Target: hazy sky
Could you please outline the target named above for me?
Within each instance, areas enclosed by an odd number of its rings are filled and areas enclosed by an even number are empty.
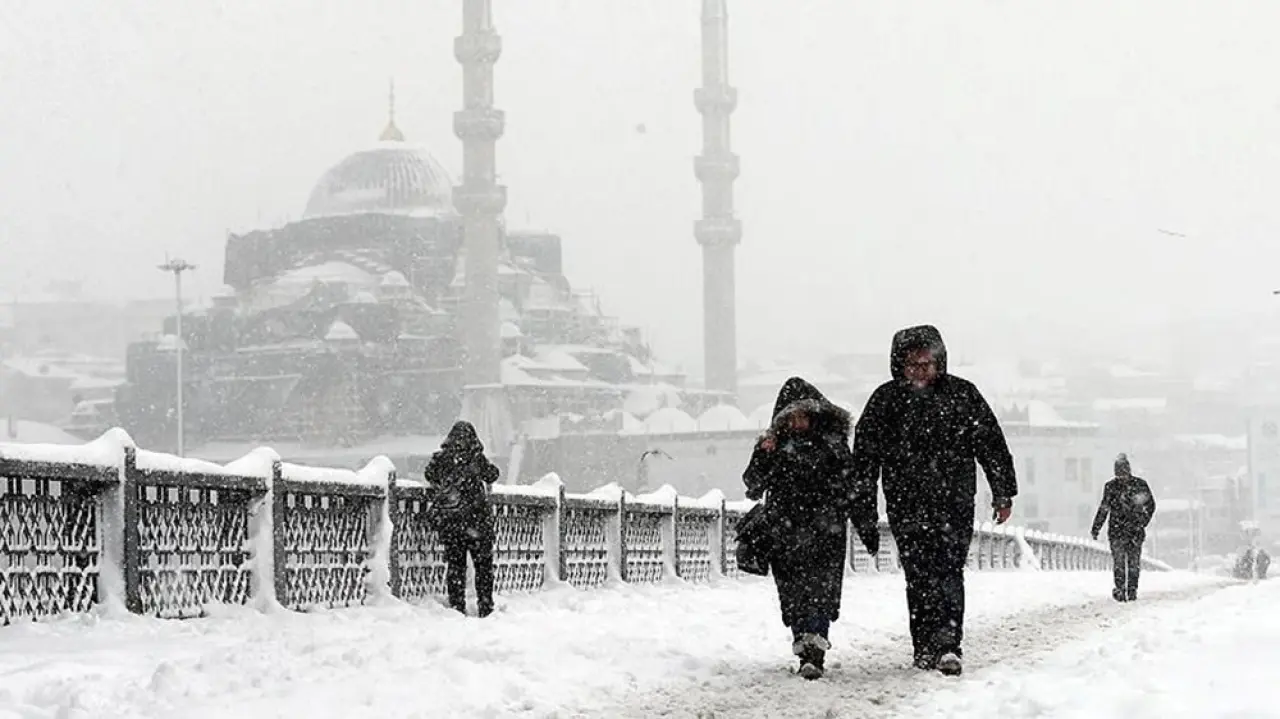
[[[984,342],[1021,342],[1016,328],[1033,320],[1061,334],[1200,308],[1242,310],[1266,307],[1280,281],[1280,201],[1279,2],[1152,0],[857,2],[849,0],[731,0],[732,78],[742,97],[732,126],[743,169],[736,192],[745,230],[738,263],[740,345],[743,356],[843,347],[884,348],[889,330],[908,322],[935,321],[972,352]],[[460,174],[460,143],[451,133],[451,113],[460,106],[461,79],[451,48],[461,24],[461,0],[384,0],[360,2],[31,2],[0,3],[0,291],[38,292],[47,279],[87,277],[92,291],[114,296],[166,296],[170,282],[154,267],[168,251],[200,264],[192,285],[205,294],[219,289],[225,233],[297,219],[315,180],[329,165],[372,142],[385,124],[387,79],[397,79],[400,128]],[[497,105],[508,113],[508,132],[499,144],[499,171],[510,192],[509,223],[560,232],[572,282],[601,291],[606,309],[650,330],[665,354],[692,367],[700,360],[700,253],[691,233],[700,201],[691,166],[701,138],[691,93],[698,81],[699,3],[689,0],[498,0],[494,17],[506,49],[497,67]]]

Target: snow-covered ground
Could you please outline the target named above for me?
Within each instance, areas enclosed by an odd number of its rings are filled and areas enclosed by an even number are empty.
[[[1280,689],[1275,688],[1280,666],[1280,582],[1272,581],[1252,585],[1234,586],[1197,600],[1150,607],[1109,619],[1093,633],[1057,649],[1034,656],[1027,661],[994,666],[952,686],[923,697],[902,711],[905,717],[999,717],[1009,719],[1028,717],[1159,719],[1224,717],[1241,718],[1280,717]]]
[[[1232,656],[1267,651],[1273,662],[1279,652],[1274,621],[1270,634],[1238,636],[1244,620],[1222,615],[1227,611],[1260,614],[1280,597],[1274,584],[1212,592],[1223,580],[1185,574],[1145,573],[1142,603],[1118,606],[1108,599],[1108,573],[970,572],[967,675],[955,681],[911,671],[902,580],[897,574],[849,576],[842,617],[833,630],[828,679],[810,684],[793,675],[787,630],[779,623],[772,582],[753,578],[712,587],[682,586],[625,587],[585,592],[562,590],[499,599],[500,611],[488,619],[463,618],[439,607],[382,606],[304,615],[229,609],[212,618],[182,621],[87,617],[0,628],[0,717],[118,717],[411,717],[790,716],[1073,716],[1077,708],[1095,718],[1126,710],[1143,687],[1164,691],[1150,716],[1219,716],[1194,711],[1174,693],[1197,691],[1181,673],[1210,656],[1219,667]],[[1115,648],[1105,652],[1092,632],[1113,625]],[[1195,632],[1216,622],[1225,628],[1218,634]],[[1123,682],[1136,671],[1145,678],[1131,688]],[[1167,676],[1147,678],[1147,667],[1165,672]]]

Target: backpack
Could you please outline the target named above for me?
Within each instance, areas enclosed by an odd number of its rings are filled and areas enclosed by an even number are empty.
[[[437,487],[433,487],[428,491],[425,515],[429,523],[434,526],[440,526],[450,524],[455,524],[461,519],[467,504],[463,497],[461,488],[453,484],[448,484]]]

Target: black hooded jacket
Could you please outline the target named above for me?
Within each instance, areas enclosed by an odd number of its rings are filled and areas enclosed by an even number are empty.
[[[1145,531],[1155,513],[1156,503],[1151,489],[1148,483],[1140,477],[1130,475],[1113,478],[1105,484],[1103,498],[1096,513],[1090,534],[1096,537],[1109,517],[1108,537],[1113,540],[1134,539],[1141,541],[1145,538]]]
[[[431,504],[431,514],[436,530],[446,537],[470,530],[492,533],[494,522],[487,487],[495,482],[499,475],[499,469],[484,456],[484,448],[472,424],[460,420],[452,428],[438,451],[434,453],[424,470],[424,478],[429,485],[428,498]]]
[[[883,479],[889,521],[896,529],[959,522],[972,523],[978,464],[982,467],[996,501],[1009,501],[1017,492],[1014,463],[997,418],[977,388],[968,381],[948,373],[946,348],[939,330],[927,325],[905,329],[895,334],[890,359],[892,379],[879,387],[870,397],[856,427],[854,449],[856,505],[862,513],[875,506],[877,480]],[[932,349],[938,365],[938,378],[927,388],[917,391],[904,376],[907,354],[922,347]]]
[[[850,438],[853,420],[847,411],[830,402],[816,387],[799,377],[792,377],[785,382],[775,402],[772,422],[768,433],[775,441],[775,450],[767,451],[758,444],[743,475],[747,497],[757,501],[768,491],[772,515],[784,517],[802,538],[810,527],[822,528],[837,523],[842,527],[849,516],[851,499],[854,495]],[[873,506],[869,515],[854,517],[854,524],[871,552],[875,552],[877,514]],[[799,412],[807,413],[811,423],[810,431],[798,435],[789,429],[790,418]]]
[[[847,536],[847,523],[852,477],[852,457],[849,442],[852,421],[848,412],[830,402],[813,386],[799,377],[789,378],[779,392],[770,429],[757,445],[743,476],[748,498],[759,499],[768,493],[765,503],[767,522],[774,545],[770,560],[780,600],[783,623],[791,627],[804,619],[823,618],[833,621],[839,617]],[[791,420],[800,412],[810,419],[809,430],[797,433],[790,428]],[[879,541],[873,520],[867,542]],[[775,444],[771,451],[762,445],[770,437]],[[867,549],[874,552],[879,548],[871,543]]]

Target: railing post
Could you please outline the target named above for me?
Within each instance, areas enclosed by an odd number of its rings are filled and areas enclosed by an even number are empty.
[[[664,576],[679,578],[677,517],[679,510],[679,496],[675,495],[672,500],[671,511],[669,515],[665,515],[662,525],[662,543],[664,558]]]
[[[272,519],[272,555],[273,581],[277,603],[288,608],[291,600],[288,594],[286,551],[287,492],[284,488],[282,463],[278,458],[272,461],[272,489],[270,498]]]
[[[563,484],[558,484],[553,507],[544,515],[543,526],[544,564],[544,584],[550,586],[559,585],[566,575],[565,558],[562,549],[564,544],[562,514],[564,510],[565,498],[565,492]]]
[[[877,572],[886,571],[897,571],[900,567],[900,560],[897,547],[893,540],[892,533],[886,525],[878,522],[877,531],[880,536],[880,550],[875,557],[874,567]]]
[[[618,504],[617,527],[617,558],[619,577],[623,582],[629,581],[628,576],[627,547],[626,529],[627,523],[627,511],[625,495],[625,491],[620,490]]]
[[[123,584],[125,607],[131,613],[138,614],[142,612],[140,589],[140,564],[141,560],[140,543],[139,489],[138,474],[136,463],[136,447],[126,446],[124,450],[124,471],[121,478],[122,530],[120,560]]]
[[[713,579],[723,579],[727,573],[727,560],[724,537],[725,533],[725,516],[726,506],[725,498],[721,496],[716,514],[712,521],[709,543],[712,563],[711,575]]]
[[[851,521],[845,520],[846,530],[845,557],[845,564],[849,572],[857,572],[855,561],[855,537],[856,533]]]
[[[398,478],[397,471],[393,468],[389,473],[386,499],[387,505],[387,517],[391,524],[391,539],[388,560],[389,582],[390,592],[393,597],[400,598],[402,591],[402,583],[399,556],[399,534],[401,530],[401,516],[397,483]]]

